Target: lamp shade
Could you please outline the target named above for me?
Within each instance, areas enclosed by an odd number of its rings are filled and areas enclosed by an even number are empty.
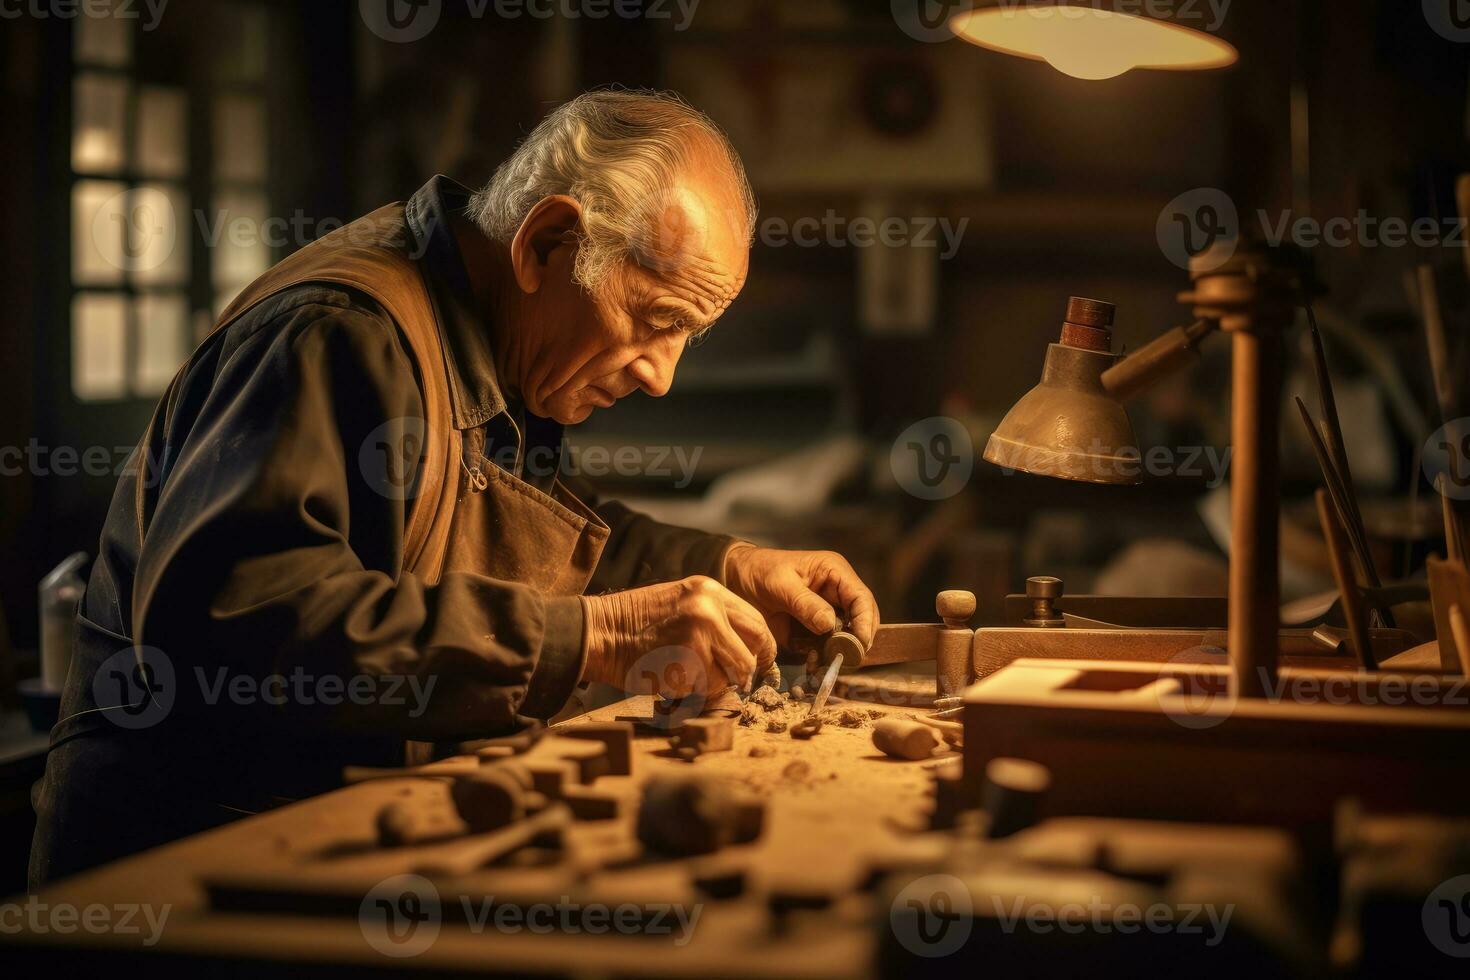
[[[1040,383],[1017,402],[990,437],[983,458],[1005,469],[1076,481],[1109,484],[1137,484],[1142,480],[1135,434],[1123,405],[1104,386],[1101,375],[1119,360],[1111,351],[1112,304],[1073,296],[1062,328],[1061,342],[1049,345]]]
[[[1226,67],[1238,61],[1238,52],[1230,43],[1202,29],[1110,8],[1119,4],[1078,5],[1066,2],[1028,2],[1024,0],[1003,0],[954,15],[948,26],[955,35],[980,47],[1047,62],[1061,72],[1081,79],[1098,80],[1119,76],[1132,69],[1202,70]]]

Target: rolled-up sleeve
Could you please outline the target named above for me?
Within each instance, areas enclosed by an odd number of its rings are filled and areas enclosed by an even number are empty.
[[[196,370],[207,377],[186,377],[174,401],[181,409],[166,437],[164,478],[138,560],[132,615],[139,642],[164,651],[180,676],[184,710],[206,710],[212,676],[406,679],[421,696],[338,700],[334,706],[297,698],[272,710],[339,725],[423,739],[471,738],[512,730],[559,710],[581,672],[583,618],[580,598],[547,596],[522,584],[452,571],[432,585],[403,567],[408,501],[373,482],[370,461],[385,428],[424,418],[412,362],[391,322],[362,308],[311,303],[281,311]]]

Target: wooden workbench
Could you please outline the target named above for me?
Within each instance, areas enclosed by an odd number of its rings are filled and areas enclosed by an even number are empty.
[[[446,907],[463,896],[533,902],[680,902],[701,907],[689,941],[679,946],[676,936],[504,933],[488,925],[479,933],[446,919],[430,948],[408,960],[384,956],[368,942],[356,916],[217,911],[211,908],[201,881],[211,876],[285,869],[332,869],[332,874],[372,883],[402,870],[402,853],[375,848],[374,815],[386,801],[411,794],[448,792],[445,780],[391,779],[358,784],[234,823],[60,882],[37,897],[50,906],[141,903],[170,908],[159,942],[144,950],[142,934],[59,934],[26,926],[19,934],[0,934],[0,958],[51,967],[60,951],[88,965],[115,967],[128,953],[149,958],[148,968],[197,972],[229,964],[250,967],[289,963],[321,968],[442,970],[451,973],[555,973],[564,975],[845,976],[870,972],[876,932],[887,925],[887,909],[857,888],[873,866],[932,861],[945,847],[938,835],[915,835],[925,822],[933,763],[893,762],[872,748],[870,727],[851,729],[829,725],[811,742],[737,725],[733,750],[686,762],[670,753],[667,736],[635,734],[631,776],[604,776],[595,785],[621,797],[621,814],[616,820],[580,823],[569,833],[563,858],[541,867],[488,869],[464,878],[434,882]],[[728,775],[767,801],[765,830],[758,841],[700,859],[641,863],[577,873],[576,866],[596,868],[600,855],[627,852],[641,784],[653,774],[692,771]],[[715,867],[746,872],[746,894],[738,899],[712,900],[695,889],[690,873]],[[829,908],[789,913],[779,925],[767,902],[771,891],[813,898],[834,897]],[[635,698],[590,713],[565,724],[650,714],[648,700]],[[886,714],[913,710],[862,705]]]

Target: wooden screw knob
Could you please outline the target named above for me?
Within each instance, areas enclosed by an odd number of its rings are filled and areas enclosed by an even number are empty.
[[[952,628],[965,628],[975,613],[977,604],[975,595],[971,592],[958,590],[948,590],[939,593],[936,598],[936,612],[946,625]]]

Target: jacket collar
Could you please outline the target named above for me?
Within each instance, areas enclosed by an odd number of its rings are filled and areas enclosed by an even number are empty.
[[[508,404],[498,382],[491,343],[491,327],[475,310],[469,278],[450,224],[450,215],[464,212],[471,192],[444,175],[436,175],[420,188],[405,205],[405,218],[414,238],[414,253],[422,268],[444,343],[453,425],[460,430],[479,427],[496,416],[507,414]]]

